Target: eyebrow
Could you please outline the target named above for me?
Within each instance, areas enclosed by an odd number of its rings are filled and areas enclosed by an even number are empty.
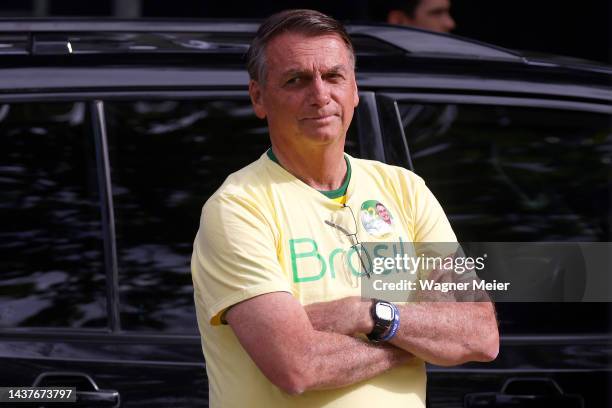
[[[300,76],[301,75],[310,75],[312,71],[308,70],[298,69],[300,68],[293,68],[295,69],[290,69],[284,72],[283,71],[282,77],[286,77],[296,75]],[[323,75],[332,73],[345,72],[346,70],[346,66],[342,64],[338,64],[323,72]]]
[[[439,6],[428,11],[428,14],[438,14],[448,12],[450,11],[450,7]]]

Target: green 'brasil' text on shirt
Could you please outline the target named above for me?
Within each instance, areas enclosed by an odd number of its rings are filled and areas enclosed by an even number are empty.
[[[310,391],[298,396],[288,395],[271,383],[260,371],[240,344],[229,326],[220,324],[220,317],[224,310],[237,303],[262,294],[280,291],[289,292],[304,305],[312,303],[360,295],[357,258],[346,235],[324,221],[330,221],[350,231],[356,229],[360,241],[413,242],[455,242],[456,238],[441,207],[421,178],[410,171],[376,162],[347,157],[350,162],[352,173],[346,193],[346,204],[353,212],[354,216],[341,204],[325,196],[293,176],[263,153],[260,159],[230,176],[204,206],[192,256],[192,271],[196,309],[208,374],[210,407],[371,407],[373,403],[386,408],[401,407],[424,407],[426,378],[424,362],[417,358],[403,366],[392,369],[369,380],[338,389]],[[385,218],[374,213],[380,202],[389,216]]]

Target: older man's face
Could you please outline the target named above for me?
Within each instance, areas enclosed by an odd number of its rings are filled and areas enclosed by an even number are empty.
[[[284,147],[344,143],[344,139],[358,101],[358,97],[353,66],[349,52],[341,38],[335,35],[327,35],[312,37],[294,33],[286,33],[273,38],[266,48],[266,58],[267,74],[264,83],[251,81],[250,92],[255,111],[258,117],[267,119],[273,143]]]

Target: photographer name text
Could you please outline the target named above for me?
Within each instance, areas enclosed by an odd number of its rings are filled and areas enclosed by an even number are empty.
[[[373,280],[373,288],[378,291],[413,291],[417,290],[428,291],[438,291],[442,292],[476,290],[499,291],[507,291],[510,284],[509,282],[499,282],[495,280],[488,282],[484,280],[475,280],[468,282],[437,282],[433,280],[421,280],[415,281],[405,280],[401,280],[397,282],[386,282],[381,279]]]

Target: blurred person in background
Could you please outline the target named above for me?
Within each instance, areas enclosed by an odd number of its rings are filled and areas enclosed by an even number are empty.
[[[455,29],[456,24],[450,13],[450,0],[395,0],[389,2],[385,18],[388,24],[413,26],[419,28],[432,31],[444,33],[448,33]]]

